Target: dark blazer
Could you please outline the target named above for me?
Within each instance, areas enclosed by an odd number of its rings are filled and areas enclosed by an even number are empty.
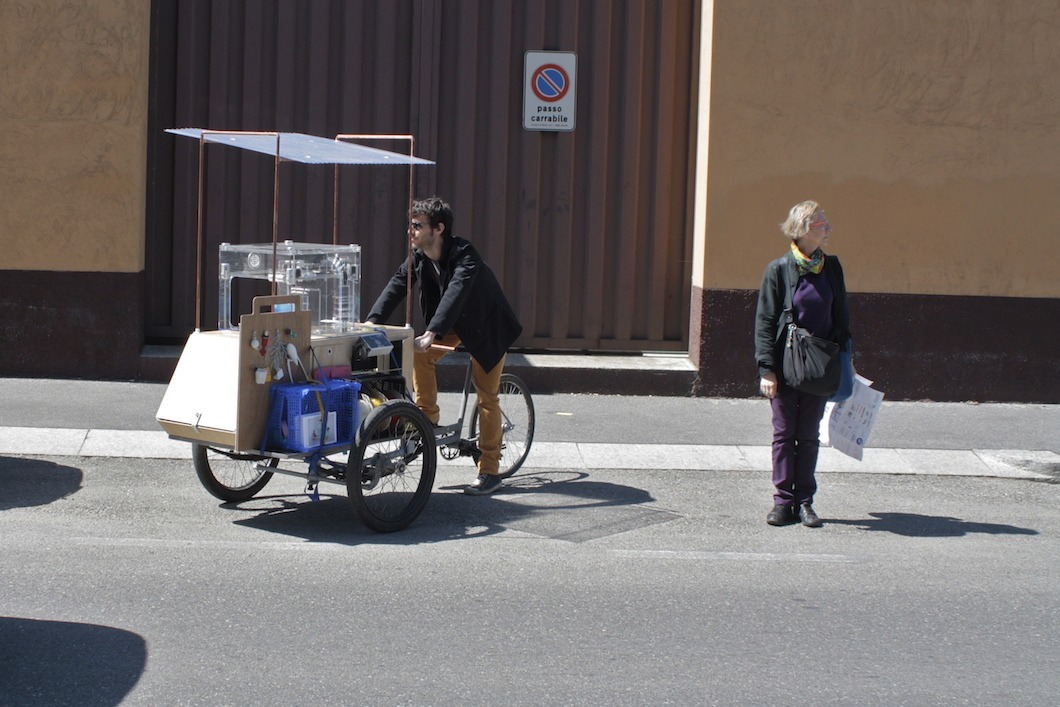
[[[469,241],[455,236],[444,236],[441,264],[442,290],[435,285],[437,278],[430,260],[418,249],[413,251],[413,282],[418,284],[420,305],[427,324],[426,329],[435,333],[439,338],[454,330],[470,354],[487,371],[491,371],[522,332],[522,327],[492,271]],[[376,301],[366,319],[374,323],[385,321],[406,295],[408,263],[407,259],[399,267]]]
[[[798,281],[797,265],[793,254],[789,252],[768,264],[765,270],[757,304],[755,326],[755,354],[759,375],[771,371],[782,377],[783,346],[785,341],[787,321],[784,315],[785,305],[790,306],[790,300]],[[832,319],[834,328],[828,338],[849,349],[851,340],[849,308],[843,271],[838,257],[826,255],[824,269],[833,293]]]

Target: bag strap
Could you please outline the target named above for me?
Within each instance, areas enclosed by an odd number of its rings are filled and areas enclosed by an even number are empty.
[[[790,281],[789,273],[790,269],[789,263],[786,259],[782,265],[782,276],[785,286],[785,296],[783,313],[786,318],[786,322],[789,327],[794,325],[793,307],[792,305],[793,293],[797,283],[797,278],[794,283]]]

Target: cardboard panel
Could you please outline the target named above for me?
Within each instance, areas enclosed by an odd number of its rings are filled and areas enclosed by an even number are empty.
[[[267,421],[270,383],[275,382],[305,381],[306,377],[295,363],[288,366],[285,350],[288,343],[293,344],[306,371],[311,375],[310,361],[311,313],[307,310],[298,310],[300,299],[297,295],[254,297],[252,313],[240,317],[238,356],[238,413],[235,438],[236,451],[259,450]],[[260,383],[255,379],[259,368],[267,371],[265,381]],[[279,305],[293,305],[293,311],[274,311]],[[277,370],[282,371],[283,378],[277,378]]]
[[[192,332],[185,346],[156,415],[157,420],[166,432],[175,438],[206,442],[228,447],[234,446],[237,421],[237,369],[239,336],[237,331]]]

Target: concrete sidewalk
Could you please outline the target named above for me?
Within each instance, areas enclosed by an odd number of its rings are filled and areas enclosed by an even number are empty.
[[[716,399],[673,397],[556,394],[534,396],[538,428],[526,468],[599,470],[604,469],[753,471],[770,469],[770,428],[768,403],[760,399]],[[826,473],[924,474],[1001,477],[1060,481],[1060,406],[1044,405],[885,402],[862,461],[856,461],[831,448],[822,450],[818,469]],[[179,459],[190,459],[190,444],[169,439],[153,418],[166,389],[165,384],[0,378],[0,456],[65,456]],[[441,396],[444,422],[459,409],[459,395],[448,393]],[[441,464],[469,464],[464,458]]]
[[[736,471],[769,470],[771,463],[769,446],[724,445],[583,443],[535,441],[524,468],[548,470],[599,470],[606,469]],[[1052,480],[1055,476],[1045,472],[1060,467],[1060,455],[1053,452],[1033,450],[1003,450],[867,449],[861,462],[830,448],[821,451],[818,472],[954,475]],[[190,465],[190,444],[171,439],[162,431],[53,428],[0,427],[0,455],[21,456],[65,456],[163,459],[188,459]],[[439,465],[466,466],[470,462],[460,458],[450,461],[439,457]]]

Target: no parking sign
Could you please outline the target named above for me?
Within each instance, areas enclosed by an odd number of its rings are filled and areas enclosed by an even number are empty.
[[[524,104],[524,128],[528,130],[549,131],[574,131],[576,114],[576,89],[577,55],[572,52],[540,51],[528,51],[525,55]]]

